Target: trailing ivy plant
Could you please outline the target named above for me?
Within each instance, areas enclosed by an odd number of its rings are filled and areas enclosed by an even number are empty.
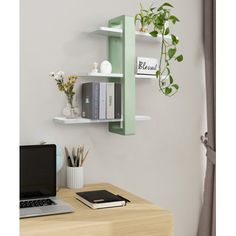
[[[170,62],[175,61],[179,62],[183,61],[183,54],[177,54],[177,46],[179,42],[178,37],[171,32],[170,26],[171,24],[175,25],[180,20],[170,12],[173,7],[171,4],[166,2],[167,3],[162,4],[159,8],[153,7],[147,10],[143,9],[143,5],[140,10],[146,13],[144,20],[147,24],[152,26],[153,30],[149,33],[153,37],[160,37],[161,41],[161,48],[159,66],[156,72],[156,76],[159,82],[159,86],[160,90],[164,95],[169,96],[173,96],[179,89],[179,85],[174,82],[173,76],[171,72],[170,66]],[[135,21],[136,23],[136,16]]]

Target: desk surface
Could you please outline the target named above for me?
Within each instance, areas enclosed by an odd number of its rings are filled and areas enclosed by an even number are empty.
[[[173,232],[172,219],[172,213],[143,199],[110,184],[104,183],[102,184],[95,184],[87,185],[78,191],[85,191],[105,189],[115,194],[118,194],[132,201],[124,207],[101,209],[93,210],[88,207],[79,201],[75,199],[75,193],[78,190],[74,190],[63,188],[58,193],[58,197],[72,205],[76,209],[74,213],[47,216],[21,219],[20,222],[20,235],[23,236],[90,236],[132,236],[150,235],[161,236],[172,236]]]

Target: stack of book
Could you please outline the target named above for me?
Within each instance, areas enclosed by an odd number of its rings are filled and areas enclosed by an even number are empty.
[[[103,82],[90,82],[88,83],[82,83],[82,117],[95,120],[98,119],[102,120],[105,119],[121,119],[121,83]]]

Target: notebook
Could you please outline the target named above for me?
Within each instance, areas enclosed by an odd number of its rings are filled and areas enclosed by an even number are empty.
[[[125,206],[128,200],[118,195],[116,195],[106,190],[98,190],[94,191],[76,192],[76,198],[88,206],[93,209],[98,209],[103,208],[114,207]]]

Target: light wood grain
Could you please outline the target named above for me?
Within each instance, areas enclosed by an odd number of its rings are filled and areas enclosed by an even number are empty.
[[[172,214],[168,211],[143,199],[110,184],[105,183],[99,184],[88,185],[77,191],[84,191],[105,189],[115,194],[119,194],[131,201],[127,206],[123,207],[93,210],[74,198],[76,190],[64,189],[59,190],[58,197],[71,204],[75,209],[75,213],[39,217],[22,219],[20,221],[20,235],[23,236],[133,236],[142,236],[146,235],[155,236],[173,236]]]

